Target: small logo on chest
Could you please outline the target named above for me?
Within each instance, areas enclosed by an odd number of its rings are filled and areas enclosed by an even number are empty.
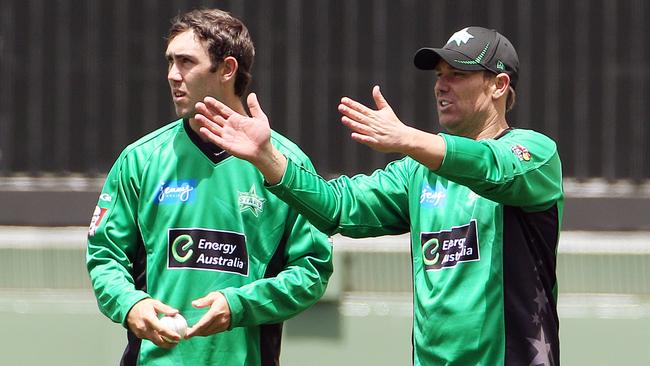
[[[238,197],[239,209],[241,213],[247,210],[250,210],[254,216],[258,217],[263,210],[264,202],[267,200],[257,195],[256,188],[253,184],[248,192],[238,192]]]
[[[442,205],[446,197],[446,189],[443,187],[432,187],[427,183],[425,182],[422,187],[422,189],[419,202],[422,207],[429,208],[437,207]]]
[[[183,204],[192,202],[195,197],[196,180],[192,179],[187,180],[173,180],[161,182],[156,192],[154,203],[157,204]]]

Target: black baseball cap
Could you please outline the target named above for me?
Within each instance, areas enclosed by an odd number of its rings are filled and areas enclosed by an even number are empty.
[[[495,30],[472,26],[455,32],[442,48],[422,48],[417,51],[414,57],[414,63],[417,68],[424,70],[433,70],[442,58],[455,69],[470,71],[487,70],[497,74],[504,72],[510,76],[510,85],[514,88],[518,79],[519,60],[516,51],[509,40]]]

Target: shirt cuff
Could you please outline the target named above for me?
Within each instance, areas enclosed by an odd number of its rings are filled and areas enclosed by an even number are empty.
[[[269,189],[271,192],[279,190],[286,187],[293,181],[296,167],[292,160],[287,158],[287,166],[283,175],[281,179],[278,183],[272,185],[265,181],[264,183],[265,187]]]
[[[123,307],[127,310],[122,314],[121,324],[128,329],[128,323],[127,321],[129,313],[135,304],[136,304],[144,299],[152,297],[148,293],[141,291],[136,291],[126,299],[122,302],[129,305]]]
[[[230,313],[230,324],[228,330],[238,327],[244,317],[243,311],[244,309],[243,305],[238,295],[235,293],[233,288],[227,288],[225,289],[219,290],[225,297],[229,307]]]

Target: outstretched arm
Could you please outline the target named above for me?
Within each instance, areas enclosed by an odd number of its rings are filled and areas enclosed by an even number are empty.
[[[271,131],[268,119],[261,108],[255,94],[251,92],[246,101],[253,117],[241,115],[214,98],[206,97],[203,102],[196,103],[196,109],[198,113],[194,118],[201,124],[200,133],[209,140],[235,156],[250,162],[260,170],[269,184],[275,184],[280,181],[286,169],[287,163],[286,157],[273,146],[270,141]]]
[[[269,123],[253,93],[247,97],[252,117],[244,116],[212,98],[208,97],[196,105],[197,114],[195,118],[201,126],[200,131],[206,138],[235,156],[249,161],[261,171],[269,185],[268,189],[303,215],[320,230],[329,234],[340,232],[348,236],[356,237],[403,233],[408,230],[407,177],[412,170],[412,164],[403,160],[390,165],[384,170],[378,171],[371,176],[357,176],[353,179],[343,176],[328,182],[313,171],[300,166],[292,156],[290,161],[271,144]]]
[[[384,152],[397,152],[411,157],[433,170],[437,170],[440,166],[445,154],[445,143],[442,137],[407,126],[401,122],[381,93],[379,86],[374,86],[372,93],[377,109],[372,109],[358,102],[347,97],[342,98],[338,108],[342,115],[341,122],[352,131],[351,138],[376,150]]]

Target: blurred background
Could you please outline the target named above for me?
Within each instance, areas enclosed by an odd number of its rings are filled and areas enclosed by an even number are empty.
[[[340,97],[346,95],[369,104],[371,87],[377,83],[403,122],[422,129],[439,132],[433,97],[434,73],[414,69],[412,54],[422,46],[442,46],[453,32],[473,24],[496,29],[508,37],[518,50],[521,66],[516,108],[507,116],[510,125],[541,131],[557,141],[565,175],[566,211],[558,256],[559,300],[563,365],[645,365],[650,355],[650,121],[650,25],[650,3],[643,0],[494,0],[490,1],[286,0],[265,1],[115,0],[0,0],[0,310],[2,365],[115,365],[126,342],[123,329],[99,314],[84,267],[85,235],[105,174],[124,147],[137,138],[175,119],[166,78],[165,41],[171,17],[196,7],[217,7],[230,11],[247,25],[257,48],[251,90],[257,93],[274,129],[294,140],[312,159],[318,171],[326,177],[369,172],[400,156],[376,153],[350,140],[336,109]],[[358,240],[334,237],[336,270],[327,294],[318,305],[286,323],[282,360],[284,365],[331,365],[407,365],[411,363],[412,281],[408,237],[400,236]]]

